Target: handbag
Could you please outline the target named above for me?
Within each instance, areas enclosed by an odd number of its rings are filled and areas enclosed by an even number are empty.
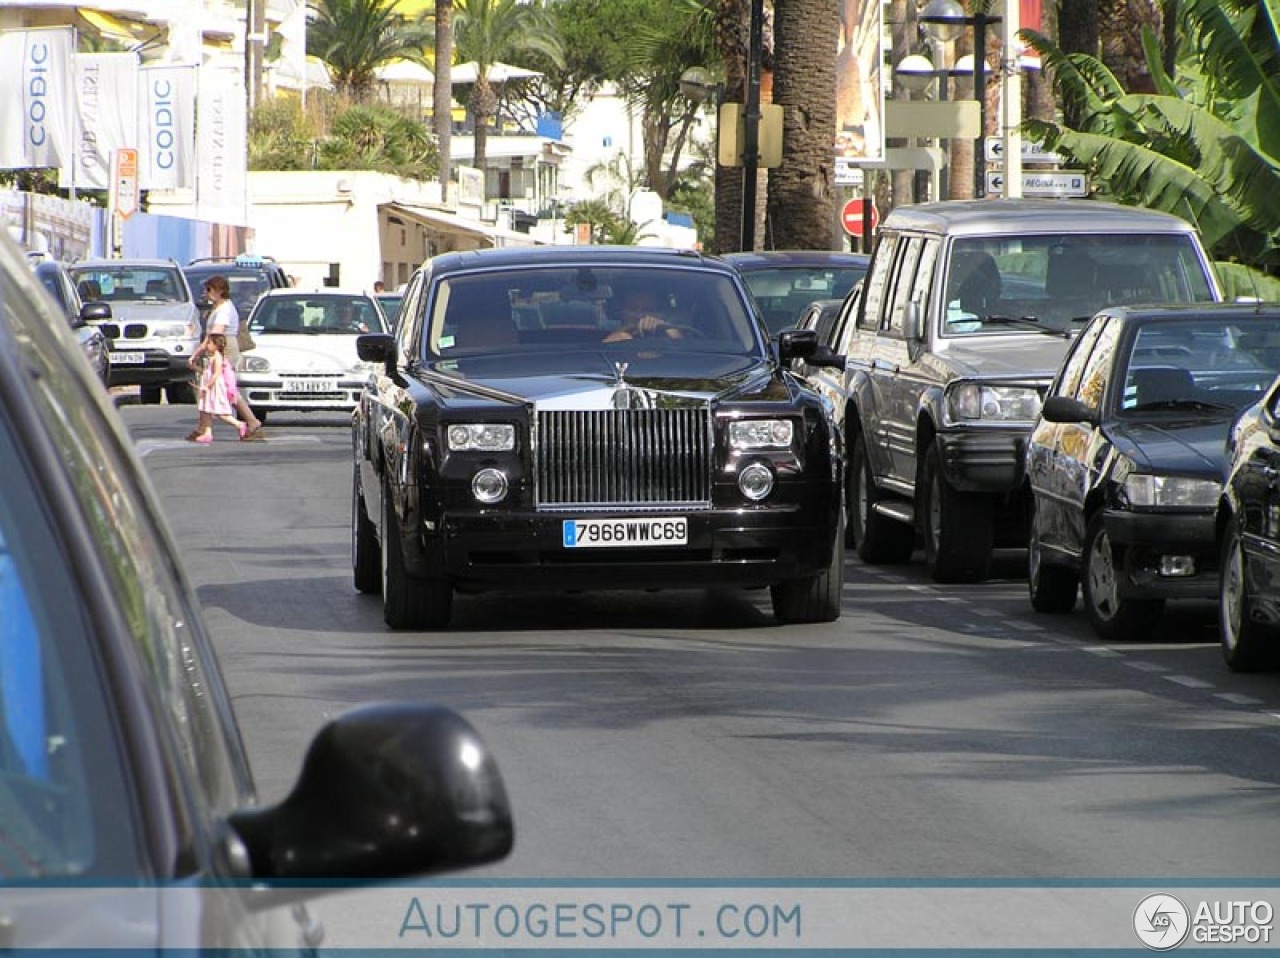
[[[242,353],[250,351],[256,348],[256,343],[253,338],[247,322],[248,321],[239,323],[237,334],[237,344],[238,350]]]

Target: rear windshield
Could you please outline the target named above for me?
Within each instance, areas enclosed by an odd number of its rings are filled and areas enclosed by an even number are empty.
[[[1024,331],[1036,324],[1055,330],[1079,328],[1102,308],[1117,305],[1208,302],[1216,297],[1193,237],[1186,235],[1067,234],[1028,237],[1014,236],[957,239],[952,245],[943,319],[943,334],[964,336]]]

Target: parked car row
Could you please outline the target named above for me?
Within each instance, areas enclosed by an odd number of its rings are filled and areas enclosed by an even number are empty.
[[[810,303],[800,325],[820,332],[817,351],[795,366],[828,400],[845,441],[848,544],[868,563],[906,562],[921,544],[931,577],[944,582],[979,581],[987,577],[994,548],[1027,546],[1030,601],[1039,612],[1070,612],[1081,593],[1093,629],[1109,641],[1151,634],[1167,599],[1219,598],[1223,654],[1232,669],[1258,668],[1272,663],[1271,645],[1280,617],[1280,424],[1280,307],[1223,303],[1214,272],[1194,230],[1182,220],[1149,211],[1098,203],[1020,200],[947,203],[900,208],[887,218],[867,276],[836,308],[829,300]]]

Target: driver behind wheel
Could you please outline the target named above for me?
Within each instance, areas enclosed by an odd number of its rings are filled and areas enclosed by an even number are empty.
[[[623,292],[619,308],[621,326],[607,335],[602,342],[609,343],[626,341],[646,337],[664,336],[671,339],[683,339],[683,332],[665,318],[663,297],[651,288],[638,287]]]

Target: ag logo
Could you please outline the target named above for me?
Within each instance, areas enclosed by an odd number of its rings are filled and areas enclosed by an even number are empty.
[[[1171,895],[1158,893],[1149,896],[1140,903],[1135,911],[1133,921],[1135,933],[1144,945],[1153,950],[1162,951],[1173,949],[1182,943],[1188,933],[1190,921],[1189,913],[1183,902]]]

